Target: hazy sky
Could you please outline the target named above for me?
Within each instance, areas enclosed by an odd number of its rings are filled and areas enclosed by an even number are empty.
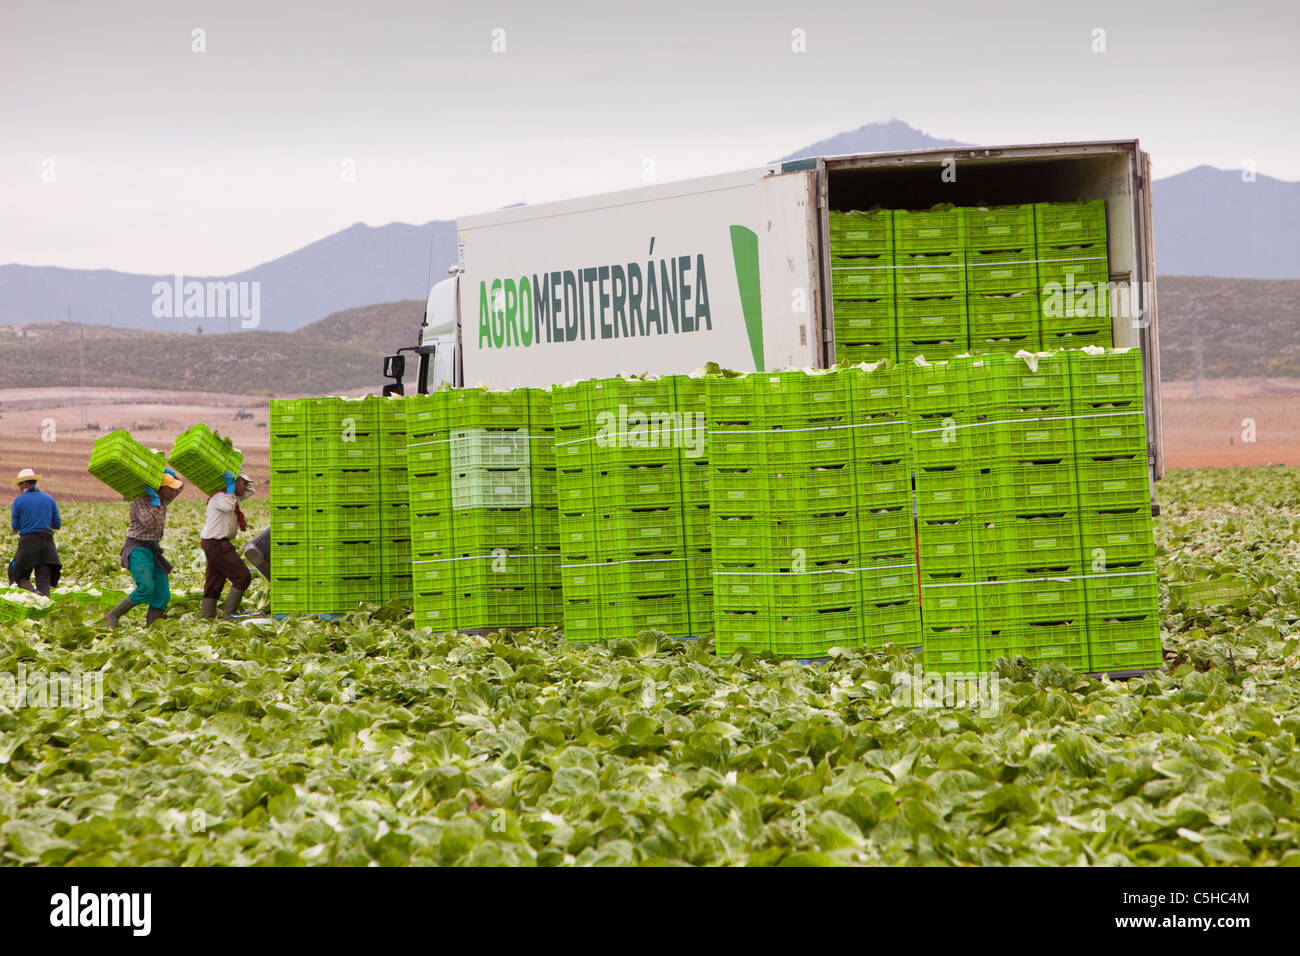
[[[986,144],[1139,137],[1162,177],[1202,164],[1236,168],[1251,157],[1261,174],[1300,180],[1300,14],[1293,0],[1144,2],[806,2],[452,2],[401,0],[319,3],[7,0],[0,7],[0,262],[199,274],[235,273],[351,225],[452,218],[520,201],[535,202],[640,185],[649,159],[660,182],[757,165],[834,133],[895,116],[935,136]],[[1092,52],[1094,28],[1105,29],[1105,53]],[[193,52],[195,28],[205,30],[206,52]],[[806,52],[792,50],[794,30],[804,30]],[[504,52],[493,52],[494,30],[504,31]]]

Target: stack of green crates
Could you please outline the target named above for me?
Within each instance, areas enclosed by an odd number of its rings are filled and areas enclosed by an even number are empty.
[[[1109,276],[1106,210],[1104,199],[1068,203],[1040,203],[1035,205],[1036,255],[1038,262],[1038,283],[1041,293],[1041,335],[1043,349],[1054,349],[1112,345],[1112,329],[1108,286]]]
[[[448,434],[448,412],[451,402],[451,391],[444,390],[428,394],[414,395],[406,399],[406,455],[413,600],[415,624],[447,631],[454,626],[454,608],[456,587],[451,532],[450,460]]]
[[[928,669],[972,671],[981,659],[975,534],[986,502],[975,497],[980,466],[976,453],[978,416],[973,409],[971,366],[979,360],[963,358],[941,363],[909,363],[909,391],[916,492],[917,540],[921,587],[922,644]]]
[[[1085,571],[1090,670],[1104,672],[1157,668],[1162,664],[1156,572],[1148,477],[1141,355],[1138,349],[1107,350],[1070,350],[1068,354],[1073,401],[1073,427],[1077,461],[1080,526],[1080,563]]]
[[[548,389],[529,388],[524,390],[527,396],[531,463],[531,481],[535,607],[534,625],[561,626],[563,622],[563,607],[554,424],[551,393]]]
[[[384,558],[382,481],[384,476],[381,456],[382,434],[380,406],[387,400],[370,397],[355,399],[329,397],[307,399],[307,514],[312,576],[312,611],[339,612],[355,609],[358,603],[383,601]]]
[[[970,347],[967,320],[966,221],[963,209],[950,208],[918,212],[896,209],[894,216],[896,314],[900,358],[922,354],[932,361],[966,353]]]
[[[860,534],[863,518],[858,511],[851,380],[847,374],[794,371],[708,379],[708,419],[710,423],[710,494],[713,537],[715,634],[718,653],[727,655],[740,646],[800,658],[824,656],[831,646],[861,646],[864,640]]]
[[[498,390],[471,388],[441,391],[409,400],[407,411],[407,458],[416,623],[442,629],[469,630],[520,629],[557,621],[559,597],[553,509],[548,508],[551,452],[549,403],[544,392],[532,389]],[[542,435],[534,435],[531,422],[535,417]]]
[[[860,553],[858,577],[861,596],[864,644],[871,648],[893,643],[911,647],[919,644],[920,624],[915,537],[912,446],[908,398],[908,369],[884,361],[873,366],[851,368],[840,373],[849,383]]]
[[[871,212],[830,212],[829,219],[836,360],[873,363],[881,359],[894,359],[897,354],[897,333],[895,317],[893,212],[887,209]]]
[[[407,429],[406,424],[407,399],[399,396],[377,398],[379,436],[378,486],[380,510],[381,579],[380,594],[384,601],[396,600],[411,601],[413,594],[409,491],[406,456]]]
[[[1038,663],[1057,660],[1077,671],[1136,670],[1160,666],[1160,647],[1139,351],[1089,349],[1021,356],[994,354],[911,368],[925,666],[938,671],[988,671],[997,658],[1022,655]],[[940,412],[938,405],[964,411]]]
[[[592,381],[580,381],[574,384],[554,386],[551,391],[553,432],[556,469],[558,538],[561,558],[562,608],[565,635],[572,642],[586,643],[602,639],[599,550],[595,518],[594,481],[591,454],[596,431],[595,417],[591,410]]]
[[[354,610],[359,603],[384,601],[385,550],[383,470],[381,454],[384,399],[323,397],[271,402],[271,452],[272,610],[278,613],[304,612],[327,613]]]
[[[211,494],[225,488],[225,473],[239,474],[244,459],[241,452],[215,435],[207,425],[200,423],[182,432],[175,441],[168,461],[174,470],[205,494]]]
[[[674,637],[692,637],[688,580],[687,527],[682,502],[682,457],[679,447],[685,434],[677,408],[675,380],[671,377],[646,379],[609,378],[591,382],[576,395],[558,389],[555,398],[561,541],[563,546],[566,634],[573,640],[609,639],[631,636],[644,629],[658,629]]]
[[[135,498],[148,488],[157,489],[162,481],[165,460],[162,454],[151,451],[137,441],[125,430],[116,430],[97,439],[93,446],[87,471],[125,498]]]
[[[1111,344],[1105,200],[984,207],[940,206],[928,211],[888,210],[828,213],[836,361],[872,362],[884,357],[907,361],[919,354],[934,362],[970,352],[1014,352]]]
[[[1067,354],[1055,352],[1026,359],[1000,354],[971,364],[972,382],[979,385],[972,399],[981,423],[972,429],[977,439],[975,453],[981,469],[977,482],[977,499],[988,502],[975,529],[982,640],[987,665],[997,658],[1023,655],[1037,662],[1057,660],[1080,672],[1089,669],[1083,567],[1079,562],[1077,464],[1071,417],[1073,406]]]
[[[710,469],[709,460],[707,379],[703,376],[674,375],[675,408],[680,416],[683,438],[678,448],[687,596],[689,600],[689,633],[693,636],[702,636],[713,631],[713,566],[710,503]]]
[[[970,344],[976,350],[1014,352],[1024,349],[1036,352],[1041,346],[1040,315],[1040,292],[1036,258],[1035,207],[1030,204],[993,207],[964,208],[967,244],[967,304]]]

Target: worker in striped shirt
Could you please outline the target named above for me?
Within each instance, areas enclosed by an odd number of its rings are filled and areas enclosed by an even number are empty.
[[[160,544],[165,528],[167,506],[181,491],[183,484],[171,469],[166,469],[159,490],[148,489],[131,501],[127,534],[120,556],[121,567],[130,571],[136,587],[130,594],[106,615],[105,623],[110,627],[117,627],[121,616],[139,604],[147,604],[146,625],[150,625],[163,616],[170,599],[169,575],[173,567],[163,554]]]

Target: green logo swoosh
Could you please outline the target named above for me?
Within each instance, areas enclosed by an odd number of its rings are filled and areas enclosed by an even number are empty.
[[[736,273],[742,310],[756,370],[764,371],[764,354],[761,301],[758,244],[757,234],[744,226],[732,225],[730,231]]]

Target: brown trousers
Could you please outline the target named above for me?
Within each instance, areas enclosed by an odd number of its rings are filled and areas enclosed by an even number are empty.
[[[235,589],[246,590],[251,582],[251,573],[230,541],[226,539],[201,539],[201,545],[206,557],[206,568],[203,593],[204,598],[219,599],[227,579]]]

